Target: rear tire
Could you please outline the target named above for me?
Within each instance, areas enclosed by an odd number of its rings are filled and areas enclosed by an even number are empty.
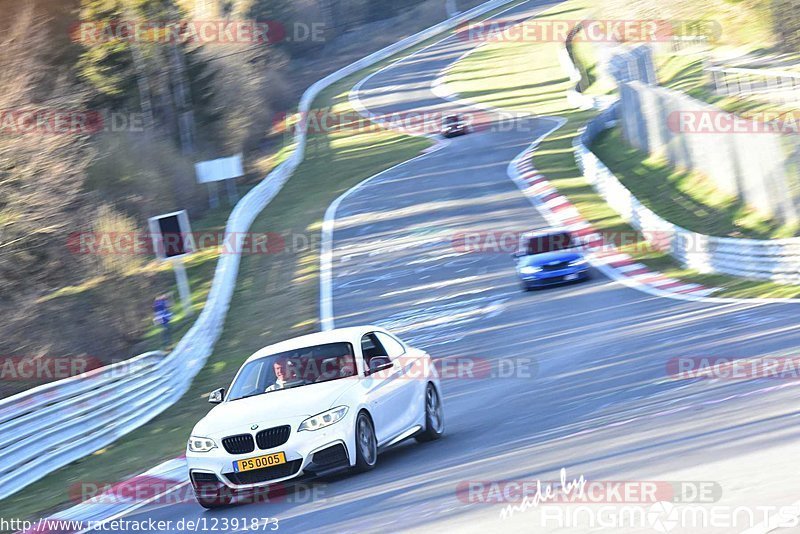
[[[377,462],[377,440],[372,422],[366,412],[361,411],[357,417],[355,427],[355,433],[356,441],[355,445],[356,453],[356,463],[354,470],[358,472],[363,472],[368,471],[374,468]]]
[[[429,383],[426,388],[425,403],[425,419],[426,428],[414,437],[419,442],[427,442],[436,440],[442,437],[444,430],[444,412],[439,394],[433,384]]]

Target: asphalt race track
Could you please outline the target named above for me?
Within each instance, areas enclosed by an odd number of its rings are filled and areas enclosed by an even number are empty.
[[[279,518],[281,532],[384,532],[390,530],[467,531],[588,532],[589,525],[540,526],[538,512],[530,509],[501,520],[501,506],[470,502],[456,490],[468,481],[557,479],[562,466],[571,477],[602,480],[713,481],[720,490],[718,505],[789,504],[800,498],[800,487],[790,445],[798,436],[797,381],[670,381],[666,366],[672,357],[750,357],[787,352],[800,344],[800,306],[791,304],[705,303],[655,297],[609,280],[596,271],[590,282],[527,293],[520,291],[508,252],[463,252],[453,240],[462,232],[522,231],[547,224],[507,175],[507,164],[534,139],[553,128],[553,120],[525,117],[512,129],[485,129],[454,139],[441,149],[380,174],[347,195],[336,209],[333,239],[332,302],[336,327],[377,322],[441,359],[489,363],[497,376],[449,376],[444,379],[446,437],[424,446],[411,441],[381,455],[377,468],[369,473],[320,481],[315,499],[290,494],[277,502],[242,505],[210,512],[193,503],[151,505],[125,519]],[[438,74],[474,44],[450,37],[368,78],[357,95],[368,111],[381,114],[413,110],[439,113],[459,107],[436,97],[429,88]],[[502,15],[523,20],[544,8],[542,2],[528,2]],[[514,377],[504,377],[502,369],[515,369]],[[702,532],[741,531],[709,528]]]

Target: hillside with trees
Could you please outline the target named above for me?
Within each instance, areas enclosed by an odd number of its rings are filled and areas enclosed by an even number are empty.
[[[247,175],[238,181],[241,194],[270,171],[287,138],[273,130],[273,120],[292,110],[306,86],[342,66],[446,17],[443,0],[32,0],[23,2],[0,0],[5,17],[0,22],[0,72],[3,121],[0,125],[0,314],[0,357],[58,357],[86,355],[103,362],[117,361],[157,347],[151,321],[151,303],[155,295],[174,290],[172,271],[143,254],[81,254],[70,247],[70,236],[84,232],[136,233],[146,235],[148,216],[187,208],[195,229],[221,230],[229,207],[210,210],[206,189],[195,183],[194,162],[244,152]],[[201,42],[184,32],[175,40],[154,34],[132,40],[119,30],[119,21],[239,22],[272,20],[288,37],[269,42]],[[24,111],[46,115],[60,113],[90,117],[89,126],[62,133],[20,130],[14,120]],[[213,272],[213,260],[194,272],[201,285],[207,286]],[[0,382],[0,397],[34,385]],[[88,22],[107,31],[96,38],[81,25]],[[323,29],[316,39],[309,38],[311,26]],[[477,0],[459,1],[462,10],[477,4]]]

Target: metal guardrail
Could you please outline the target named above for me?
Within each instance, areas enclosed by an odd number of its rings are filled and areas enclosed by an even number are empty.
[[[667,251],[685,267],[704,273],[719,273],[750,278],[771,280],[782,283],[800,284],[800,238],[764,240],[710,236],[687,230],[664,219],[645,206],[635,197],[588,147],[601,132],[615,125],[619,117],[619,99],[605,107],[602,99],[595,99],[594,108],[606,108],[585,125],[572,143],[577,164],[586,179],[614,210],[658,249]],[[568,52],[569,40],[561,50],[561,64],[573,82],[577,71]],[[577,87],[567,91],[567,99],[576,107],[586,107],[588,95],[581,95],[580,99],[571,100],[571,94],[576,92]]]
[[[705,70],[713,82],[715,93],[719,95],[750,95],[781,103],[795,103],[800,101],[800,73],[796,72],[768,69],[714,66],[706,66]]]
[[[192,380],[202,368],[221,332],[234,290],[241,255],[233,253],[223,255],[217,263],[211,288],[205,305],[197,320],[171,353],[147,353],[127,361],[64,380],[52,383],[0,400],[0,499],[9,496],[53,471],[106,446],[154,418],[180,399],[189,388]],[[295,128],[295,151],[246,195],[234,208],[226,224],[226,236],[243,236],[257,215],[268,205],[304,158],[307,124],[301,121]],[[473,18],[510,3],[515,0],[492,0],[386,47],[331,74],[314,84],[302,95],[298,108],[301,117],[307,116],[313,101],[323,89],[348,76]]]
[[[645,206],[634,196],[588,147],[597,135],[617,120],[617,102],[588,123],[579,136],[573,142],[576,161],[584,176],[594,188],[618,214],[661,250],[666,250],[684,266],[705,273],[720,273],[750,278],[771,280],[782,283],[800,284],[800,238],[764,240],[709,236],[688,230],[667,221]]]

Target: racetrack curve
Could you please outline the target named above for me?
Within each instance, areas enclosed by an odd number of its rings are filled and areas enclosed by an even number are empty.
[[[535,532],[587,532],[588,524],[560,528],[539,526],[537,513],[531,510],[500,520],[500,506],[466,502],[456,491],[466,481],[557,479],[562,466],[570,476],[609,480],[712,480],[722,488],[720,505],[790,504],[800,496],[800,484],[788,471],[792,444],[797,438],[796,381],[696,382],[668,380],[667,361],[685,356],[753,357],[791,351],[800,344],[800,307],[790,304],[690,302],[652,296],[595,274],[590,282],[529,293],[520,292],[509,255],[503,252],[466,253],[454,245],[454,237],[465,232],[522,231],[547,224],[506,173],[509,162],[538,137],[555,127],[552,118],[519,118],[514,129],[484,129],[453,140],[437,150],[381,173],[345,195],[333,212],[331,302],[336,327],[377,322],[439,358],[484,360],[521,370],[518,377],[471,378],[459,376],[444,379],[446,438],[423,446],[411,441],[381,455],[375,471],[320,482],[316,499],[297,498],[206,512],[195,503],[150,505],[125,519],[280,518],[280,532],[383,532],[389,530],[485,531],[496,528]],[[462,107],[434,96],[430,87],[441,71],[476,44],[451,36],[378,72],[359,84],[356,97],[369,112],[380,114],[413,111],[444,112]],[[498,16],[523,20],[554,4],[530,1]]]

